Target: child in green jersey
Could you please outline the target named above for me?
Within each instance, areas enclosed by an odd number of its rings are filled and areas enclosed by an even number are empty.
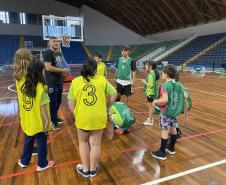
[[[177,136],[176,128],[177,122],[176,116],[182,113],[184,108],[184,93],[182,87],[177,83],[174,81],[177,71],[174,65],[166,65],[163,70],[162,77],[165,82],[162,85],[160,89],[160,98],[153,101],[153,105],[154,107],[158,104],[161,110],[160,117],[161,141],[161,146],[159,150],[154,152],[152,152],[152,156],[158,159],[162,160],[166,160],[166,150],[171,154],[175,154],[175,147]],[[168,137],[169,133],[171,136],[171,142],[168,148],[165,147],[167,147]]]
[[[126,132],[130,132],[130,128],[136,121],[135,117],[134,116],[128,107],[125,103],[120,102],[120,100],[119,95],[115,103],[111,106],[109,112],[112,124],[115,130],[114,131],[116,134],[120,135]]]
[[[157,64],[152,62],[153,61],[148,61],[145,66],[146,67],[147,75],[148,73],[146,80],[143,79],[142,81],[145,85],[144,87],[144,91],[147,97],[148,106],[149,112],[149,116],[145,122],[142,124],[146,125],[144,126],[153,125],[154,121],[152,117],[153,111],[152,107],[152,103],[154,100],[158,95],[158,86],[159,74],[157,70]]]

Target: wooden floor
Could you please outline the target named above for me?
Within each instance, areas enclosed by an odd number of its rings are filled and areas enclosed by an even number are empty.
[[[183,132],[183,136],[178,142],[176,146],[176,156],[171,156],[167,155],[168,159],[165,161],[159,161],[151,157],[150,152],[159,148],[160,133],[157,118],[154,126],[148,127],[143,126],[142,123],[147,117],[147,110],[145,97],[140,79],[144,78],[144,74],[138,73],[133,95],[130,99],[129,105],[135,114],[137,121],[133,128],[131,133],[120,136],[114,136],[113,140],[108,140],[104,136],[102,142],[102,150],[100,162],[100,171],[96,177],[85,179],[78,175],[75,170],[75,166],[80,160],[78,150],[78,143],[76,130],[73,121],[73,116],[70,112],[67,105],[66,93],[68,92],[69,84],[65,85],[62,105],[60,109],[60,114],[66,121],[61,130],[57,132],[51,132],[48,143],[48,158],[55,161],[55,167],[40,173],[36,172],[35,167],[36,157],[32,157],[31,165],[25,169],[18,167],[17,162],[20,157],[23,145],[23,139],[24,135],[20,128],[18,115],[16,93],[8,90],[8,86],[13,85],[12,75],[12,71],[7,71],[0,75],[0,185],[117,185],[136,185],[145,183],[168,176],[189,170],[194,168],[226,159],[226,78],[222,78],[210,76],[200,77],[193,77],[189,74],[182,75],[181,80],[189,89],[193,102],[193,107],[190,113],[190,125],[184,125],[182,117],[178,117],[181,123],[180,126]],[[204,185],[209,184],[226,185],[226,164],[220,165],[160,183],[162,185]],[[109,75],[111,83],[114,75]],[[15,90],[15,85],[10,87]]]

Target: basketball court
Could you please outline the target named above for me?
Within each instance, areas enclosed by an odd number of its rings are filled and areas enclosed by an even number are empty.
[[[152,60],[157,63],[161,73],[163,65],[167,65],[169,61],[157,60],[158,57],[175,47],[170,48],[159,46],[152,50],[150,48],[140,55],[135,84],[132,95],[129,99],[128,105],[136,117],[136,123],[131,127],[131,132],[120,135],[116,134],[110,139],[112,132],[111,124],[109,120],[103,134],[101,148],[101,156],[99,162],[100,169],[94,178],[85,178],[78,174],[75,167],[81,162],[79,154],[79,143],[73,114],[69,109],[67,97],[72,78],[79,76],[83,63],[74,63],[68,60],[68,53],[76,52],[71,46],[80,42],[85,45],[84,27],[86,23],[84,16],[70,17],[46,14],[41,16],[42,38],[46,43],[52,37],[57,37],[61,42],[61,51],[65,60],[64,68],[70,69],[70,75],[64,83],[62,101],[59,112],[60,117],[64,119],[59,131],[50,131],[48,138],[48,159],[55,162],[54,166],[42,172],[37,172],[37,156],[33,156],[28,167],[23,169],[17,165],[23,150],[24,134],[21,129],[16,88],[13,76],[13,68],[12,64],[1,65],[0,77],[0,185],[125,185],[226,185],[226,179],[226,92],[225,61],[217,64],[212,71],[212,65],[207,66],[197,63],[187,63],[175,64],[178,70],[183,70],[180,74],[180,82],[187,88],[192,101],[192,108],[189,114],[189,124],[184,124],[184,114],[178,117],[179,124],[182,131],[182,137],[177,140],[175,155],[167,154],[167,160],[163,161],[153,158],[150,153],[159,149],[161,135],[159,127],[159,116],[154,114],[154,126],[146,126],[142,125],[148,115],[146,96],[143,91],[144,86],[141,80],[147,78],[143,68],[143,61]],[[114,62],[107,60],[113,52],[113,46],[109,46],[105,57],[107,65],[107,80],[116,87],[116,71]],[[44,47],[33,47],[33,42],[25,39],[24,46],[31,50],[33,55],[43,61],[43,55],[48,46]],[[88,46],[82,46],[88,57],[93,57],[91,50]],[[133,44],[132,53],[140,46]],[[184,38],[178,45],[183,44],[189,38]],[[161,23],[161,17],[154,13]],[[183,48],[190,43],[190,41],[180,48]],[[137,29],[136,25],[132,30]],[[162,78],[159,83],[163,83]],[[221,38],[226,40],[225,36]],[[125,101],[123,96],[122,101]]]

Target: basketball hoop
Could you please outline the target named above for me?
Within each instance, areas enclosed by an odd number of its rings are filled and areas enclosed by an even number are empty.
[[[71,38],[72,37],[68,35],[64,35],[60,38],[62,38],[61,42],[62,40],[62,47],[69,48],[70,46]]]

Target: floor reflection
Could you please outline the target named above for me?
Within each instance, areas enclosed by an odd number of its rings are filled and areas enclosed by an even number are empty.
[[[18,107],[17,100],[11,100],[7,99],[7,101],[1,101],[0,106],[0,116],[4,116],[15,115],[18,113]]]

